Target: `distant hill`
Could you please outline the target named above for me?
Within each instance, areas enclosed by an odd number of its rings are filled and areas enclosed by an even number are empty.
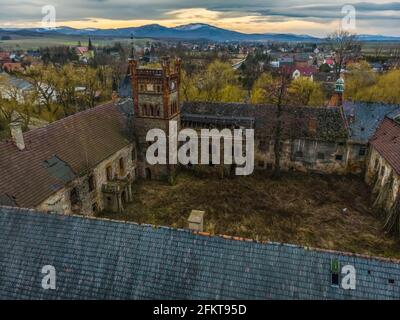
[[[294,42],[318,42],[324,39],[306,35],[267,33],[263,34],[248,34],[239,32],[216,27],[211,25],[199,23],[194,23],[170,28],[156,24],[146,25],[139,27],[134,27],[110,29],[98,29],[94,28],[78,29],[67,27],[60,27],[50,30],[39,28],[17,29],[0,29],[0,31],[22,35],[36,36],[53,35],[63,35],[119,37],[129,37],[132,35],[137,38],[177,39],[188,40],[198,40],[202,39],[206,40],[222,42],[227,41],[271,41]],[[362,35],[358,37],[364,41],[400,41],[400,37],[393,37],[377,35]]]

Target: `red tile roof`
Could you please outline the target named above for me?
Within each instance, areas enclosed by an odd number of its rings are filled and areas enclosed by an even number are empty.
[[[396,123],[395,121],[388,118],[385,118],[378,129],[373,137],[370,142],[371,144],[378,152],[392,167],[396,173],[400,175],[400,124]]]
[[[81,55],[82,55],[87,52],[88,52],[88,47],[76,47],[75,50],[76,54]]]
[[[29,131],[24,134],[26,149],[20,152],[11,140],[0,141],[0,193],[13,197],[17,205],[24,207],[33,207],[38,205],[58,190],[63,187],[63,182],[51,175],[44,165],[44,161],[49,159],[55,155],[69,166],[76,175],[88,168],[92,168],[102,161],[129,144],[124,132],[126,121],[121,111],[112,103],[110,102],[52,123],[45,127]]]

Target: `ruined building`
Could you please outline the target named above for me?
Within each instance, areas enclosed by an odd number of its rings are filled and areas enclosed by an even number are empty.
[[[113,101],[57,121],[45,127],[23,133],[17,121],[12,124],[12,139],[0,141],[0,204],[67,213],[79,213],[90,215],[100,210],[123,211],[126,203],[133,201],[131,187],[138,177],[153,179],[171,175],[176,169],[176,165],[149,165],[145,156],[149,143],[145,139],[149,129],[158,128],[169,134],[169,121],[176,121],[178,129],[189,128],[195,130],[217,128],[251,128],[255,130],[255,169],[272,170],[275,164],[275,133],[278,120],[282,123],[279,138],[281,142],[280,163],[282,169],[333,174],[364,173],[366,159],[373,159],[376,143],[372,143],[371,157],[368,158],[368,140],[384,117],[384,113],[380,113],[377,122],[367,126],[368,135],[359,134],[363,139],[357,140],[355,128],[360,117],[352,111],[347,112],[341,105],[327,108],[297,107],[282,107],[282,114],[278,119],[276,107],[272,105],[260,105],[229,103],[180,102],[179,94],[181,61],[164,58],[158,68],[145,68],[132,58],[129,62],[129,74],[122,83],[120,98],[114,97]],[[343,82],[337,82],[338,101],[342,100]],[[225,168],[227,174],[231,173],[235,163]],[[384,123],[396,120],[386,118]]]

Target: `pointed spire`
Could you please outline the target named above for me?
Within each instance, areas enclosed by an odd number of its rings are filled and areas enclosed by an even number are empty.
[[[93,50],[93,47],[90,36],[89,38],[88,43],[88,48],[89,50]]]
[[[131,38],[130,36],[131,42],[130,58],[133,59],[134,59],[134,53],[135,53],[133,41],[134,39],[133,33],[131,33]]]

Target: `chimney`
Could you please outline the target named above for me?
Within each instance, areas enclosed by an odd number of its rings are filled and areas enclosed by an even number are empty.
[[[11,117],[12,119],[10,125],[10,130],[12,139],[14,143],[17,147],[21,151],[25,149],[25,145],[22,128],[22,124],[20,116],[15,112],[14,112]]]
[[[203,226],[204,216],[205,212],[203,211],[196,210],[192,210],[190,215],[188,219],[188,226],[190,230],[194,231],[203,232]]]

